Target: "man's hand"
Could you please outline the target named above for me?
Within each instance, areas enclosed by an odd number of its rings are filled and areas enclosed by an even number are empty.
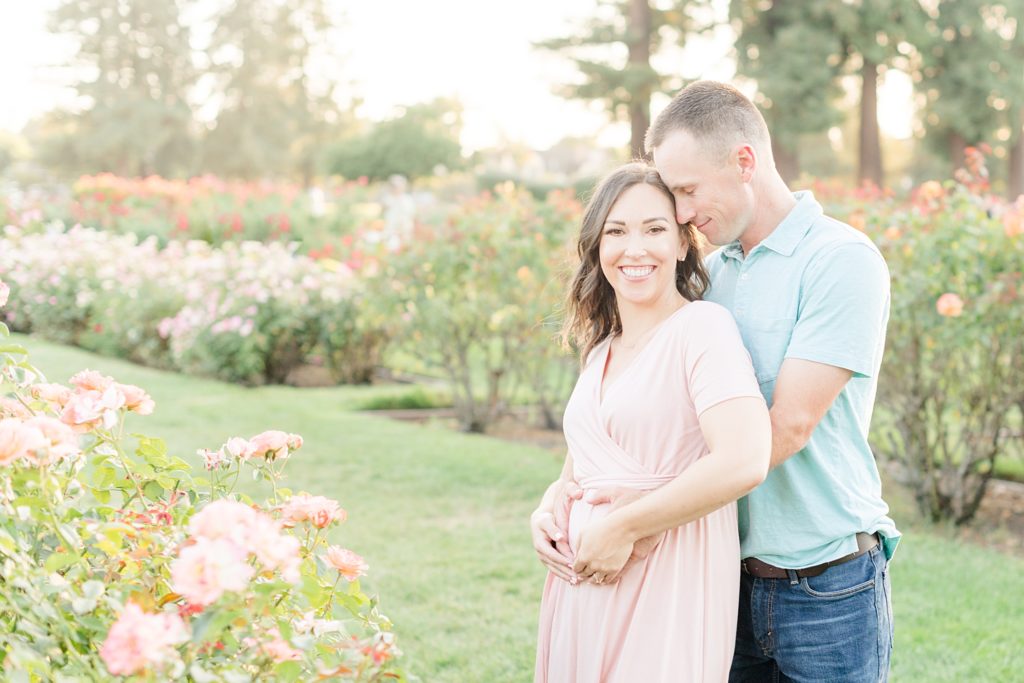
[[[629,559],[633,548],[633,542],[622,534],[621,530],[612,520],[605,518],[589,525],[581,531],[573,571],[582,579],[598,584],[612,583],[616,580]]]
[[[577,576],[569,569],[574,560],[568,543],[568,528],[569,512],[574,501],[581,497],[582,491],[574,481],[559,480],[552,484],[539,507],[531,516],[530,525],[533,545],[541,562],[553,573],[560,578],[574,584],[578,582]]]
[[[648,493],[644,491],[623,487],[608,487],[608,488],[589,490],[584,497],[585,501],[593,505],[606,504],[610,505],[610,513],[639,499]],[[641,538],[634,543],[632,552],[629,559],[630,563],[642,560],[647,557],[650,553],[663,539],[664,533]]]

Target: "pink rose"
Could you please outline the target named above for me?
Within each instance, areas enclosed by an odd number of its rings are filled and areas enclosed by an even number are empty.
[[[224,499],[219,499],[209,503],[193,516],[189,523],[189,532],[193,537],[211,540],[227,539],[235,544],[248,552],[249,544],[250,530],[260,513],[249,506],[242,503]]]
[[[212,470],[224,465],[228,462],[224,454],[223,449],[214,450],[206,449],[199,449],[196,453],[203,458],[205,468],[208,470]]]
[[[940,315],[948,317],[957,317],[962,314],[964,307],[964,302],[962,298],[956,294],[948,292],[939,297],[936,303],[936,310]]]
[[[298,660],[302,658],[302,652],[294,648],[286,641],[281,636],[280,631],[276,628],[271,628],[268,632],[272,639],[259,645],[261,650],[275,662],[280,662],[292,660]]]
[[[188,638],[185,624],[178,615],[166,613],[152,614],[146,613],[137,604],[129,602],[110,629],[100,649],[99,654],[111,674],[127,676],[139,673],[151,666],[158,666],[177,657],[175,646]]]
[[[242,547],[228,540],[200,538],[195,544],[183,548],[171,565],[172,589],[184,597],[190,605],[204,607],[213,603],[224,593],[245,590],[255,571],[248,561],[248,555]]]
[[[344,522],[347,516],[346,511],[340,507],[336,501],[320,496],[313,496],[306,494],[300,494],[294,496],[287,501],[281,509],[283,522],[288,526],[307,521],[317,528],[324,528],[335,522]]]
[[[349,581],[354,581],[360,576],[365,575],[369,567],[361,556],[349,550],[336,546],[330,546],[324,559],[343,576]]]
[[[111,386],[114,382],[113,378],[103,375],[96,371],[86,369],[72,376],[69,383],[82,390],[89,390],[103,392]]]
[[[0,418],[13,417],[24,419],[30,418],[33,414],[22,402],[16,399],[8,397],[0,397]]]
[[[281,533],[280,523],[267,515],[257,512],[248,529],[248,548],[268,570],[280,570],[283,579],[296,584],[300,579],[300,543],[297,538]]]
[[[20,458],[29,458],[34,460],[36,451],[44,448],[48,444],[46,437],[38,427],[29,425],[16,417],[0,420],[0,465],[9,465]]]
[[[1,280],[0,281],[0,307],[4,306],[7,302],[10,294],[10,289],[8,285]]]
[[[46,462],[53,462],[81,454],[78,441],[78,436],[69,426],[54,418],[46,416],[35,416],[25,422],[26,427],[38,429],[45,439],[44,443],[30,454],[29,458],[40,464]]]
[[[81,431],[88,431],[102,426],[108,429],[112,428],[117,424],[118,412],[125,404],[124,394],[119,391],[116,386],[111,385],[101,392],[97,390],[80,390],[73,393],[64,407],[60,417],[61,421]]]
[[[243,460],[247,460],[254,456],[255,451],[254,447],[250,441],[241,437],[232,437],[223,446],[222,451],[235,458]]]

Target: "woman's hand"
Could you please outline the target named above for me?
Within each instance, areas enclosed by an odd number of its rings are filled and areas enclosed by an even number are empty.
[[[616,580],[633,553],[634,541],[626,535],[621,527],[617,524],[614,516],[609,516],[590,524],[580,532],[575,562],[571,568],[580,578],[598,584],[612,583]]]
[[[579,581],[568,566],[574,561],[568,543],[568,524],[569,512],[574,501],[581,497],[582,491],[574,481],[555,481],[541,505],[531,516],[530,524],[533,546],[541,562],[553,573],[560,578],[574,584]]]

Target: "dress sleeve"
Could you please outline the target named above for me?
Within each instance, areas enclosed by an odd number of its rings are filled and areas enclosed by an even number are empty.
[[[684,363],[691,398],[698,416],[708,409],[724,401],[741,397],[754,397],[764,400],[755,376],[750,356],[743,344],[739,331],[731,314],[724,307],[708,302],[698,302],[702,309],[700,315],[692,317],[686,337]]]

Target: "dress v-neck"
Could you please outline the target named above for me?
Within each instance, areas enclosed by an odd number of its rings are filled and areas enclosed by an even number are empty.
[[[598,407],[602,408],[607,397],[634,365],[660,334],[667,322],[694,303],[690,301],[682,305],[657,324],[646,343],[640,348],[626,366],[622,368],[615,380],[605,388],[605,378],[608,364],[611,354],[611,343],[615,337],[609,337],[605,343],[604,354],[600,364],[600,372],[597,383],[597,391]]]

